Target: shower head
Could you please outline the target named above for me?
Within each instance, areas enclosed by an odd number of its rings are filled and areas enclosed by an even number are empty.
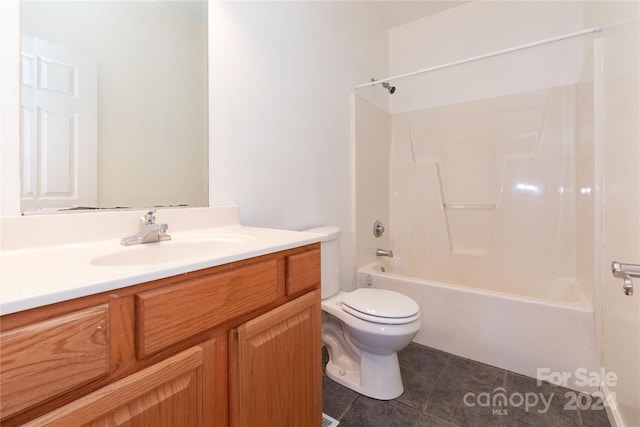
[[[388,90],[390,94],[394,94],[394,93],[396,90],[395,86],[391,86],[388,82],[383,82],[382,85],[384,88]]]
[[[394,94],[396,90],[396,88],[395,86],[391,86],[388,82],[382,82],[381,84],[383,88],[385,88],[390,94]],[[371,81],[373,82],[377,81],[377,80],[372,78]]]

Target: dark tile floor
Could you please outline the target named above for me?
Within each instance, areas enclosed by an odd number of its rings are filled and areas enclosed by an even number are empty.
[[[400,397],[390,401],[380,401],[363,396],[334,382],[323,373],[323,412],[340,421],[340,427],[424,426],[435,427],[477,426],[484,427],[533,426],[550,427],[561,426],[594,427],[610,427],[605,411],[592,409],[580,410],[579,407],[602,407],[590,395],[581,395],[567,389],[544,383],[539,387],[536,380],[504,370],[412,343],[398,354],[405,391]],[[323,367],[328,360],[327,350],[323,348]]]

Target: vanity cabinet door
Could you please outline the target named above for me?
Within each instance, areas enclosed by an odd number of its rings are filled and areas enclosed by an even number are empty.
[[[205,381],[203,373],[204,353],[202,346],[195,346],[162,361],[62,407],[30,422],[25,426],[115,426],[148,427],[203,426],[202,388]]]
[[[264,424],[265,420],[270,420],[270,424],[284,427],[321,426],[321,378],[320,295],[317,289],[240,326],[230,334],[230,425],[248,427]]]

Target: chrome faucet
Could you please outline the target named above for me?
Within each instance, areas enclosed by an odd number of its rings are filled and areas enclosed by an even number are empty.
[[[392,250],[376,249],[376,256],[386,256],[390,258],[393,258],[393,254]]]
[[[159,224],[155,223],[155,215],[154,217],[155,209],[147,212],[144,216],[140,217],[140,228],[137,234],[132,236],[121,238],[121,245],[131,245],[148,243],[171,240],[171,236],[166,233],[168,226],[167,224]]]

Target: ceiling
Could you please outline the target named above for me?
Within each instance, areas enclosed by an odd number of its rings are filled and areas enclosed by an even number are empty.
[[[203,25],[206,25],[207,21],[207,0],[157,0],[161,5],[165,6],[182,15]]]
[[[381,22],[387,29],[399,26],[407,23],[469,2],[469,0],[408,0],[370,0],[366,1],[379,17]],[[157,0],[162,4],[187,17],[195,20],[201,23],[206,23],[207,9],[207,4],[206,0]]]
[[[402,0],[392,1],[369,1],[368,3],[373,10],[379,15],[381,21],[385,27],[390,28],[396,27],[421,18],[467,3],[469,1],[447,0],[438,0],[406,1]]]
[[[387,29],[399,26],[407,23],[460,5],[468,2],[469,0],[464,1],[454,0],[388,0],[371,0],[366,1],[379,17],[381,22]],[[207,4],[206,0],[157,0],[162,4],[187,17],[195,20],[201,23],[206,23],[207,9]]]

